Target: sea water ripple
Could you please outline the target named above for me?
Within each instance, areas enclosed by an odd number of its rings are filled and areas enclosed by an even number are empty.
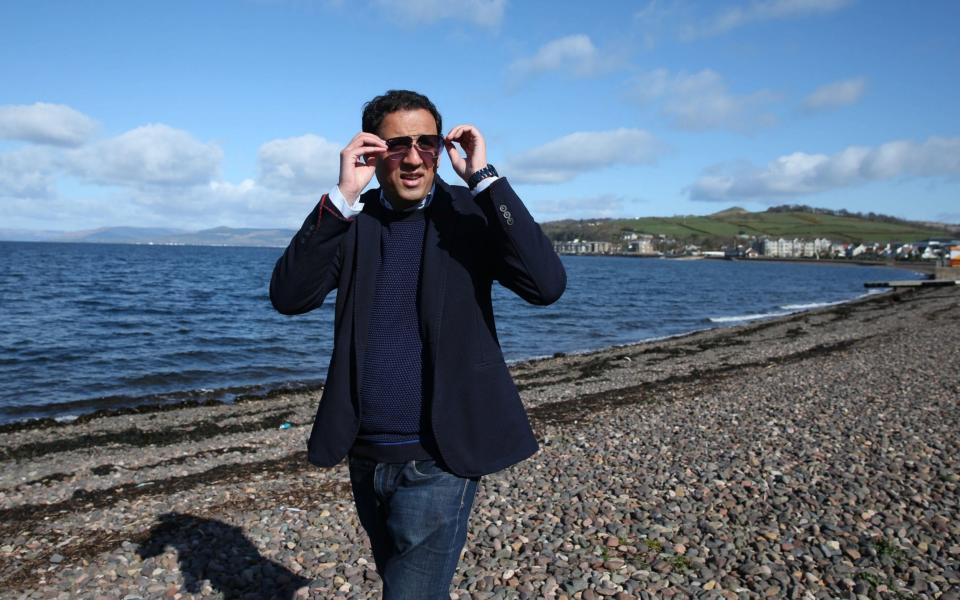
[[[332,346],[332,301],[310,314],[291,318],[275,313],[268,300],[270,270],[283,249],[0,242],[0,423],[39,417],[61,417],[138,404],[212,400],[229,401],[240,395],[315,387],[323,381]],[[503,354],[509,360],[583,351],[778,316],[850,300],[863,295],[865,280],[909,278],[911,274],[883,267],[835,266],[738,261],[679,261],[609,257],[563,257],[569,285],[562,299],[550,307],[529,306],[501,287],[495,286],[494,305]]]

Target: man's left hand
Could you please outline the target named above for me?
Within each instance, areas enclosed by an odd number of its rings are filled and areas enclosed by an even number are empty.
[[[444,143],[454,170],[465,182],[477,171],[487,166],[485,142],[483,136],[476,127],[468,124],[455,126],[444,138]],[[453,143],[458,143],[467,156],[463,157]]]

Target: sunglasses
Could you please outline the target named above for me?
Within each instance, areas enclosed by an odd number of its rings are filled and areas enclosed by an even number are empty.
[[[431,162],[436,160],[440,153],[443,145],[442,140],[444,139],[439,135],[425,134],[414,137],[410,136],[401,136],[392,138],[385,140],[387,147],[385,158],[392,160],[400,159],[410,151],[411,147],[415,147],[424,162]]]

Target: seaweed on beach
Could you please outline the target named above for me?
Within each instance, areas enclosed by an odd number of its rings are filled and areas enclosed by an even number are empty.
[[[26,431],[41,430],[58,427],[69,427],[106,418],[128,415],[135,415],[172,412],[193,408],[220,406],[227,404],[235,405],[287,396],[292,393],[322,393],[324,383],[319,383],[289,384],[260,393],[247,392],[239,394],[228,403],[221,400],[213,399],[200,400],[192,399],[166,403],[149,402],[132,406],[113,408],[104,408],[80,415],[71,420],[59,420],[48,417],[31,419],[0,424],[0,434]],[[254,414],[267,411],[247,412],[246,414]]]
[[[817,345],[801,351],[764,360],[735,364],[723,364],[713,369],[694,369],[688,373],[675,375],[659,380],[622,388],[577,396],[571,399],[538,406],[531,409],[529,414],[533,423],[556,424],[576,422],[595,415],[603,411],[626,405],[653,402],[657,399],[677,396],[676,392],[691,384],[696,384],[701,392],[703,387],[727,377],[734,373],[753,368],[763,368],[797,362],[816,356],[826,355],[846,350],[873,337],[873,335]]]
[[[36,458],[48,454],[108,445],[120,445],[136,447],[166,446],[207,439],[211,437],[270,429],[275,429],[283,423],[288,422],[295,413],[287,410],[275,412],[259,420],[222,425],[211,419],[200,421],[193,426],[184,428],[177,426],[154,430],[147,430],[136,427],[132,427],[117,431],[68,437],[10,447],[0,447],[0,460],[19,460]]]
[[[220,456],[226,454],[233,453],[246,454],[255,453],[260,449],[250,446],[232,446],[230,447],[220,448],[189,454],[142,465],[135,467],[119,466],[111,464],[100,465],[91,469],[91,472],[98,476],[102,476],[121,471],[139,471],[161,467],[183,464],[189,461],[212,456]]]
[[[82,508],[86,510],[106,508],[122,501],[130,501],[143,496],[158,495],[168,495],[189,490],[199,486],[217,486],[247,480],[256,475],[267,475],[282,471],[287,475],[305,471],[311,467],[304,452],[297,452],[279,458],[246,463],[229,463],[191,474],[141,482],[133,482],[102,489],[88,490],[76,489],[70,498],[54,503],[26,504],[0,510],[0,537],[7,538],[24,529],[30,524],[63,512],[72,512]]]

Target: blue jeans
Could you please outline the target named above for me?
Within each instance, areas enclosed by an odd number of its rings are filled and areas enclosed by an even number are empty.
[[[383,583],[383,600],[414,600],[449,599],[449,587],[466,540],[467,524],[478,483],[478,479],[465,479],[443,470],[433,460],[420,460],[403,463],[377,463],[366,459],[350,458],[350,474],[353,494],[360,521],[369,536],[377,569]]]

